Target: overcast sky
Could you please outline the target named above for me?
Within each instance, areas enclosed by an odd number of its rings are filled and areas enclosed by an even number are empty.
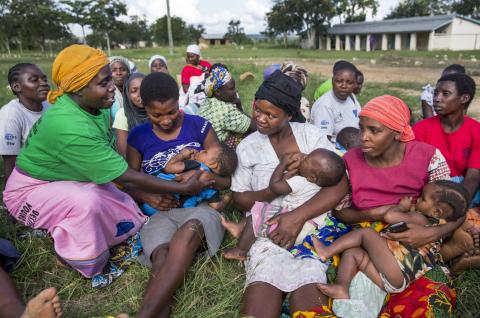
[[[206,33],[226,33],[228,22],[233,19],[239,19],[246,33],[258,33],[265,30],[265,15],[270,9],[272,5],[272,0],[237,0],[233,1],[217,0],[170,0],[170,7],[171,15],[179,16],[189,24],[202,24],[206,29]],[[126,0],[128,14],[141,16],[145,15],[150,22],[154,21],[158,18],[166,14],[166,0]],[[378,20],[384,17],[398,1],[394,0],[378,0],[380,6],[376,17],[369,16],[367,20]],[[75,28],[75,33],[80,35],[79,29]]]

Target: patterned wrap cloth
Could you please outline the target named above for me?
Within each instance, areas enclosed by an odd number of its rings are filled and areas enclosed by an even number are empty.
[[[232,79],[231,75],[227,69],[223,67],[219,66],[213,68],[208,76],[205,81],[205,90],[204,90],[207,97],[212,98],[215,91],[216,91],[226,84]]]

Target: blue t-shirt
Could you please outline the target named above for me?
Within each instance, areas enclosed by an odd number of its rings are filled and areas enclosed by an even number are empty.
[[[148,174],[154,174],[163,168],[170,159],[184,148],[191,148],[199,151],[203,149],[203,144],[207,135],[211,128],[211,124],[205,119],[200,116],[185,114],[180,132],[177,138],[168,141],[160,139],[155,134],[151,123],[145,123],[134,128],[130,133],[127,141],[129,145],[137,150],[142,155],[142,161],[141,166],[144,172]]]

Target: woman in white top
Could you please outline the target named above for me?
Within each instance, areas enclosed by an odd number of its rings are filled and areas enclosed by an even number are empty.
[[[334,72],[332,80],[333,88],[318,99],[312,107],[310,118],[310,122],[321,129],[333,143],[338,133],[345,127],[353,127],[358,128],[359,120],[359,115],[361,107],[353,92],[357,87],[357,70],[355,66],[349,62],[345,62]]]
[[[258,238],[252,246],[247,256],[246,265],[246,288],[243,298],[242,314],[255,317],[278,318],[285,293],[291,293],[289,300],[292,312],[309,309],[326,304],[326,298],[316,287],[316,283],[325,281],[327,266],[317,260],[309,259],[294,259],[284,247],[291,247],[305,222],[333,208],[347,192],[348,186],[345,178],[337,185],[320,190],[314,197],[293,211],[273,218],[279,225],[270,235],[270,239]],[[283,198],[278,198],[269,188],[269,181],[272,173],[279,163],[279,158],[288,153],[297,152],[308,153],[318,148],[332,149],[331,144],[322,132],[312,125],[295,122],[301,119],[300,110],[301,87],[297,82],[279,71],[275,71],[260,87],[255,96],[254,118],[259,130],[246,137],[237,148],[239,165],[232,179],[233,196],[236,207],[243,211],[249,211],[256,201],[267,201],[277,205]]]

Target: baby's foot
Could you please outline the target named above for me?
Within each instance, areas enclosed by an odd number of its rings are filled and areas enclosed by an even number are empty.
[[[221,223],[222,225],[233,237],[238,238],[239,238],[243,230],[244,226],[244,224],[240,223],[236,223],[231,221],[227,221],[223,215],[221,215]]]
[[[244,261],[246,258],[246,252],[243,250],[239,248],[228,248],[223,251],[223,256],[225,259],[232,260]]]
[[[219,212],[223,212],[231,201],[232,199],[232,195],[230,194],[226,194],[224,195],[223,195],[220,201],[216,202],[210,202],[209,205],[211,207]]]
[[[28,302],[25,310],[21,317],[22,318],[53,318],[60,317],[62,313],[60,302],[57,292],[55,288],[49,288],[44,290],[37,295]]]
[[[348,288],[344,286],[337,284],[317,284],[318,289],[325,295],[331,298],[336,299],[350,299],[349,294]]]
[[[326,248],[326,246],[322,243],[315,237],[313,237],[313,243],[315,251],[322,262],[326,262],[330,256],[325,250]]]

